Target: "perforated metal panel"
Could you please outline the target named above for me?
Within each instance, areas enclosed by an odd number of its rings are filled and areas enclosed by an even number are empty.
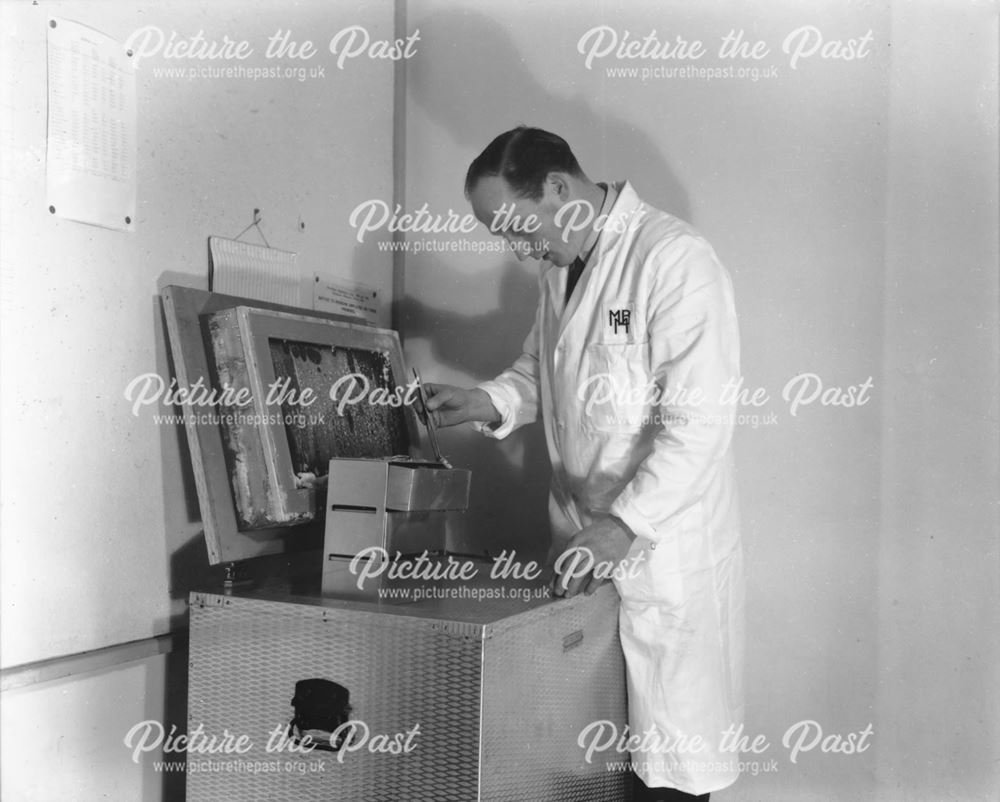
[[[576,741],[581,727],[597,718],[626,723],[624,667],[617,635],[617,598],[611,588],[592,597],[535,606],[498,603],[492,616],[490,602],[465,601],[453,618],[440,603],[424,617],[415,608],[377,611],[362,603],[302,603],[206,594],[192,594],[189,734],[200,725],[206,736],[248,735],[253,747],[241,754],[189,754],[188,799],[192,802],[271,800],[461,801],[552,800],[611,802],[625,799],[626,776],[585,762]],[[351,718],[365,723],[373,734],[397,735],[420,725],[410,754],[379,754],[363,749],[342,756],[324,751],[303,755],[266,751],[268,736],[289,724],[296,681],[308,678],[331,679],[350,690]]]

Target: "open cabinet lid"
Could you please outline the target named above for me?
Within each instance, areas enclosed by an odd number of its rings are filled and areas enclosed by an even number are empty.
[[[432,452],[411,403],[394,405],[386,393],[404,393],[407,383],[398,333],[373,327],[360,320],[172,285],[161,291],[178,389],[199,389],[207,406],[193,405],[177,410],[183,414],[210,564],[318,547],[322,541],[322,521],[315,520],[314,510],[321,508],[314,489],[297,486],[296,475],[335,456],[392,457],[388,452],[405,446],[404,455],[420,460]],[[342,380],[336,398],[330,398],[330,386],[354,371],[370,383],[368,398],[359,397],[360,380],[354,379],[353,401],[340,405],[350,383]],[[312,403],[303,403],[305,389],[312,389]],[[301,413],[305,426],[300,432],[294,416]],[[382,388],[373,400],[376,385]]]

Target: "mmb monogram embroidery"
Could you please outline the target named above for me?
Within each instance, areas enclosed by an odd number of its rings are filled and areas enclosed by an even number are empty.
[[[611,309],[608,313],[609,317],[608,322],[609,327],[612,327],[615,334],[619,333],[619,329],[623,329],[626,334],[628,333],[631,321],[632,310],[627,307],[622,309]]]

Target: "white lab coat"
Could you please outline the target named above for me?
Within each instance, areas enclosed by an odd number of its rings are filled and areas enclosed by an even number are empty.
[[[723,394],[727,381],[732,391],[739,377],[739,340],[730,277],[707,242],[687,224],[642,202],[627,182],[621,185],[608,222],[564,312],[567,269],[543,264],[536,321],[514,366],[483,385],[503,419],[487,435],[499,438],[542,415],[553,472],[549,505],[554,558],[577,531],[601,516],[615,515],[637,535],[627,558],[639,557],[638,570],[614,582],[621,597],[620,629],[628,676],[630,734],[641,735],[654,726],[661,742],[632,753],[633,768],[648,786],[669,786],[695,795],[718,790],[735,782],[737,754],[719,751],[722,732],[743,722],[742,676],[744,585],[731,445],[735,405]],[[622,759],[616,752],[607,752],[607,761]],[[689,739],[700,735],[701,747]]]

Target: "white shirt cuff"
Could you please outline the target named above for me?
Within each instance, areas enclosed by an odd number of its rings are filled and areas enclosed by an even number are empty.
[[[487,393],[501,417],[501,421],[497,423],[474,422],[472,427],[487,437],[495,439],[503,439],[515,428],[512,406],[505,398],[505,394],[501,385],[493,380],[477,385],[477,388]]]

